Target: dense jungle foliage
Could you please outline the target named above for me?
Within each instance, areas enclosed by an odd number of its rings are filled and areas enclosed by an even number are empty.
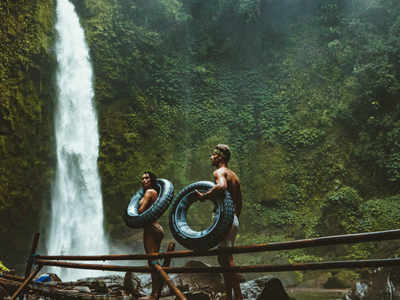
[[[38,231],[43,200],[48,200],[49,190],[53,165],[52,100],[54,86],[52,82],[54,74],[54,58],[52,54],[53,40],[54,2],[46,0],[1,0],[0,5],[0,246],[0,260],[14,268],[17,263],[24,264],[24,256],[28,253],[34,231]]]
[[[121,214],[131,195],[139,186],[139,178],[143,171],[149,169],[173,182],[177,191],[196,180],[212,180],[209,156],[215,144],[222,142],[230,145],[233,153],[230,166],[240,176],[244,197],[239,244],[245,244],[399,228],[400,202],[400,1],[389,0],[73,0],[86,31],[94,66],[96,101],[99,113],[101,144],[99,163],[101,172],[107,231],[112,241],[129,242],[133,231],[122,222]],[[1,98],[0,145],[1,157],[0,206],[1,238],[28,245],[26,238],[36,227],[40,210],[43,204],[45,215],[52,176],[50,164],[52,156],[52,85],[50,75],[52,56],[50,44],[54,1],[25,2],[2,1],[0,11],[7,23],[1,23]],[[273,259],[293,262],[333,257],[355,258],[398,256],[398,242],[346,246],[273,254]],[[33,24],[25,29],[21,24],[25,19]],[[262,256],[252,257],[253,263],[262,260]],[[167,228],[167,216],[161,221]],[[4,45],[4,37],[11,41]]]

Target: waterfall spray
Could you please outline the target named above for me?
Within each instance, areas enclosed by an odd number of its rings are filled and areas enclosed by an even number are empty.
[[[55,116],[55,128],[57,161],[56,174],[52,193],[50,231],[47,243],[48,254],[59,255],[81,255],[108,254],[108,244],[104,234],[103,223],[103,209],[100,180],[97,165],[99,141],[97,118],[93,103],[93,77],[88,48],[85,41],[84,33],[73,5],[69,0],[57,0],[57,13],[56,30],[58,37],[56,44],[56,53],[58,66],[57,75],[58,92]],[[83,277],[99,275],[99,271],[88,271],[54,268],[53,272],[60,274],[62,280],[72,280]]]

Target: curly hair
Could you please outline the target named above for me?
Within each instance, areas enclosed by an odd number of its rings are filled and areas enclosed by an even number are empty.
[[[151,188],[156,189],[154,190],[158,191],[157,178],[157,177],[153,172],[149,171],[146,171],[142,173],[144,174],[148,174],[150,178],[151,186]]]
[[[223,158],[226,163],[228,163],[230,159],[231,153],[229,146],[225,144],[218,144],[215,148],[217,151]]]

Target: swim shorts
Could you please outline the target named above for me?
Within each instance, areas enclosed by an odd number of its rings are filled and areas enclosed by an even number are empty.
[[[226,236],[218,245],[218,247],[232,247],[234,246],[235,240],[239,230],[239,222],[238,218],[235,213],[234,218],[231,228],[230,229],[230,230]]]

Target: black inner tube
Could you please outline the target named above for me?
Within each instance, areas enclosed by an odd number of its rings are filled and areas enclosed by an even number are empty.
[[[145,211],[139,214],[138,210],[140,201],[144,195],[145,192],[143,188],[141,188],[134,194],[129,203],[127,208],[124,212],[123,217],[127,226],[134,228],[141,228],[148,224],[150,224],[158,219],[165,212],[169,205],[173,197],[174,188],[171,182],[165,179],[157,179],[158,197],[156,201]]]

